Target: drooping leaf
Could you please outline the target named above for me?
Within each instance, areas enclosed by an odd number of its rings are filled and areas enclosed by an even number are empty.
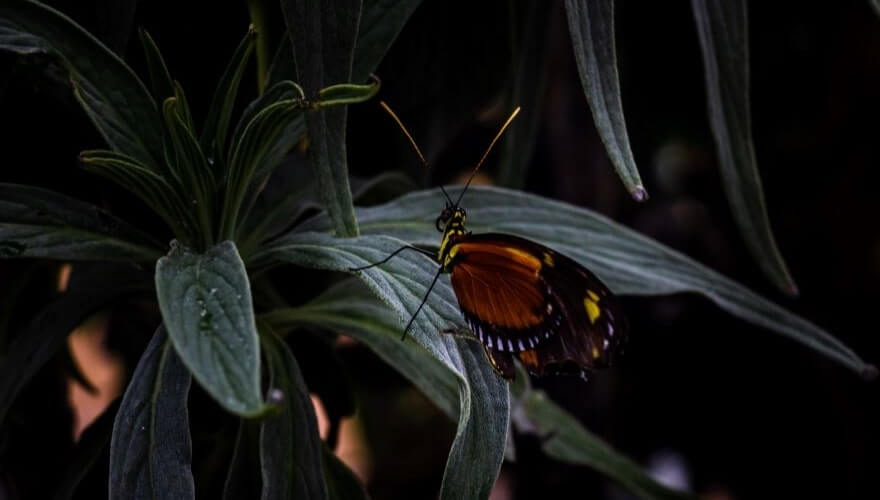
[[[584,428],[576,419],[549,399],[543,391],[531,389],[528,385],[527,373],[520,367],[518,378],[526,382],[512,385],[512,391],[516,407],[512,421],[514,425],[530,433],[535,433],[542,441],[542,449],[549,456],[567,463],[588,466],[613,479],[638,497],[647,500],[695,500],[697,497],[667,488],[653,479],[640,467]]]
[[[110,453],[109,499],[114,499],[194,498],[195,494],[191,463],[192,448],[189,430],[187,398],[191,381],[190,373],[182,363],[169,342],[161,326],[154,335],[136,368],[123,397],[113,428]]]
[[[101,134],[113,149],[134,158],[142,164],[157,171],[161,168],[162,148],[162,127],[155,104],[143,84],[128,66],[110,50],[62,13],[39,3],[26,0],[6,0],[0,6],[0,50],[8,50],[20,53],[46,52],[55,55],[69,73],[76,97]]]
[[[487,497],[497,476],[504,454],[508,428],[509,393],[506,382],[493,372],[479,343],[454,336],[439,334],[442,330],[464,327],[448,278],[442,275],[416,320],[406,342],[416,342],[455,374],[458,386],[458,428],[447,463],[440,495],[442,499]],[[334,238],[327,234],[313,232],[293,234],[255,256],[256,260],[282,261],[313,268],[341,271],[378,261],[400,247],[401,240],[376,235],[351,238]],[[364,270],[357,274],[374,293],[395,311],[400,329],[415,311],[435,275],[436,265],[424,255],[404,252],[384,265]]]
[[[611,162],[627,189],[636,201],[645,201],[648,195],[643,185],[632,154],[623,113],[617,65],[614,35],[614,0],[566,0],[565,5],[574,52],[582,84],[593,115],[595,125]]]
[[[229,123],[238,92],[238,88],[254,46],[254,40],[258,35],[254,29],[250,29],[234,53],[224,73],[218,83],[200,138],[201,148],[207,156],[215,165],[215,173],[220,177],[222,172],[217,170],[217,166],[221,165],[225,157],[227,138]]]
[[[468,228],[475,232],[499,232],[519,235],[549,246],[574,259],[594,272],[615,292],[621,294],[656,295],[689,292],[702,294],[730,313],[744,320],[791,338],[869,378],[876,375],[876,368],[864,361],[848,347],[817,325],[792,313],[686,256],[589,210],[537,196],[499,188],[471,187],[463,203],[468,209]],[[438,245],[439,237],[434,227],[434,220],[446,201],[438,189],[410,193],[388,204],[357,210],[362,233],[389,235],[419,246]],[[298,231],[330,230],[329,220],[323,214],[299,226]],[[454,200],[460,188],[447,189]],[[283,247],[287,238],[280,238],[276,243]],[[273,253],[270,244],[265,252]]]
[[[152,262],[160,256],[158,249],[162,247],[150,237],[100,208],[49,190],[31,186],[0,183],[0,258],[23,257],[32,257],[71,260],[100,260]]]
[[[245,268],[233,242],[225,241],[211,248],[203,254],[192,253],[188,249],[177,247],[167,256],[159,259],[156,268],[156,289],[163,320],[175,349],[201,386],[226,410],[242,416],[258,416],[266,410],[261,397],[259,347],[249,283]]]
[[[282,399],[280,403],[282,410],[279,414],[268,417],[262,425],[260,435],[260,451],[262,466],[262,499],[296,499],[301,498],[318,499],[327,498],[327,486],[324,475],[323,448],[318,431],[317,422],[310,396],[295,358],[283,341],[270,331],[266,331],[262,337],[268,367],[270,371],[270,391],[280,391]]]
[[[241,419],[239,425],[233,454],[224,484],[222,500],[236,500],[253,496],[255,491],[261,491],[262,485],[261,479],[262,469],[260,462],[260,435],[261,423],[255,420]]]
[[[297,79],[305,90],[308,99],[315,100],[320,90],[331,85],[350,83],[353,57],[361,10],[361,0],[283,0],[282,4],[292,44],[297,71]],[[311,141],[310,156],[317,173],[323,201],[333,221],[337,235],[354,236],[358,233],[349,184],[346,151],[346,131],[347,109],[344,105],[306,114],[306,123]]]
[[[15,336],[14,340],[9,346],[5,356],[0,361],[0,425],[6,413],[19,393],[37,372],[41,368],[61,349],[65,346],[69,334],[87,318],[113,302],[124,297],[147,292],[150,288],[142,283],[123,281],[105,283],[99,287],[80,289],[63,294],[46,306],[38,316],[32,320],[26,328]]]
[[[778,288],[790,295],[798,295],[797,287],[776,244],[769,221],[752,138],[749,93],[749,50],[748,46],[747,5],[745,0],[691,0],[704,61],[710,123],[717,148],[723,184],[734,218],[751,253],[763,271]]]

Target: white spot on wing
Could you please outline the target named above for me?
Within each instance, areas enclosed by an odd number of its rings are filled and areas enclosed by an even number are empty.
[[[512,341],[509,339],[507,340],[508,348],[509,352],[514,352],[514,349]]]
[[[518,342],[518,346],[520,351],[522,351],[526,350],[524,345],[521,339],[519,339]]]

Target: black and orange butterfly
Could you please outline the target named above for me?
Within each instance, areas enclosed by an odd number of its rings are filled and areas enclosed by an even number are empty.
[[[436,221],[436,228],[444,234],[437,254],[414,246],[403,246],[382,261],[352,270],[357,271],[382,264],[404,250],[410,249],[425,253],[436,259],[440,266],[424,298],[404,330],[404,337],[426,301],[441,274],[448,273],[463,316],[472,333],[482,344],[489,360],[497,373],[508,379],[515,378],[514,358],[518,358],[532,374],[561,373],[578,373],[584,376],[589,372],[607,365],[626,336],[626,320],[618,300],[594,274],[573,260],[545,246],[517,236],[495,233],[473,234],[465,229],[466,213],[459,203],[476,173],[502,134],[519,112],[518,107],[502,127],[477,164],[455,203],[441,187],[448,202]],[[381,106],[397,121],[425,166],[427,162],[412,137],[392,110],[382,101]]]

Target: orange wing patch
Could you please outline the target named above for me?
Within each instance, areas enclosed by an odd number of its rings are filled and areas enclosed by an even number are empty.
[[[481,242],[462,242],[455,245],[456,261],[452,268],[451,281],[460,306],[464,311],[486,323],[502,328],[525,329],[540,325],[546,317],[545,299],[539,278],[542,263],[539,258],[524,250],[499,243]]]

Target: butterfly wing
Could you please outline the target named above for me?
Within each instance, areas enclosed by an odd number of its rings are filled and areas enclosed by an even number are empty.
[[[519,358],[531,373],[542,375],[547,372],[592,370],[605,365],[625,335],[624,317],[618,303],[609,290],[592,273],[576,262],[542,245],[515,236],[491,233],[462,237],[451,249],[451,281],[466,321],[484,346],[488,357],[497,371],[506,378],[514,378],[513,357]]]

